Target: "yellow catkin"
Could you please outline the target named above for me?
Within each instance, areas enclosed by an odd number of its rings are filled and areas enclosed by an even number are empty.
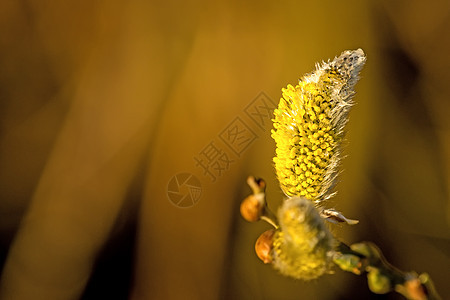
[[[298,279],[307,280],[312,280],[326,273],[330,272],[335,241],[312,202],[304,198],[294,197],[283,202],[278,214],[280,226],[275,232],[273,238],[273,242],[271,256],[272,265],[284,275]]]
[[[273,160],[275,165],[276,173],[282,189],[287,196],[301,196],[317,203],[330,197],[335,180],[340,155],[339,150],[343,135],[343,128],[347,121],[348,112],[352,104],[351,99],[354,94],[354,87],[358,79],[359,73],[366,60],[363,50],[359,49],[352,51],[346,51],[332,61],[318,65],[313,73],[305,75],[296,86],[289,85],[282,90],[282,97],[277,108],[274,113],[272,136],[276,143],[276,155]]]

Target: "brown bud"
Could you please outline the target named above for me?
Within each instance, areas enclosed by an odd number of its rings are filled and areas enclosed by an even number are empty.
[[[250,175],[247,179],[247,183],[250,187],[252,190],[254,195],[255,194],[264,193],[266,186],[266,184],[264,180],[262,179],[256,179],[255,177],[251,176]]]
[[[254,195],[251,195],[244,199],[241,204],[240,208],[240,212],[243,218],[248,221],[250,222],[254,222],[258,221],[263,214],[264,212],[264,194],[258,194]]]
[[[271,252],[273,244],[273,239],[275,232],[274,228],[266,231],[262,234],[260,236],[257,240],[255,244],[255,250],[258,257],[266,264],[271,263],[272,261]]]
[[[414,279],[407,280],[404,284],[405,289],[407,293],[406,294],[412,299],[424,300],[428,299],[426,291],[419,278],[412,278]]]

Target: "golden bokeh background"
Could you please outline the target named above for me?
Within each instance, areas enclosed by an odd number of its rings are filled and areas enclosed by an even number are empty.
[[[257,127],[244,111],[262,92],[276,104],[283,88],[314,68],[315,62],[334,57],[347,49],[363,48],[368,58],[350,116],[338,193],[329,205],[360,221],[358,226],[333,226],[333,232],[348,244],[369,239],[380,246],[390,262],[401,269],[430,273],[443,299],[450,298],[450,212],[449,189],[450,151],[450,5],[447,0],[417,1],[222,1],[72,1],[23,0],[0,2],[0,225],[1,299],[402,299],[398,294],[376,295],[369,293],[365,278],[338,271],[307,284],[282,277],[257,259],[253,249],[255,240],[269,225],[245,222],[239,215],[239,203],[250,191],[245,182],[248,174],[265,178],[269,205],[274,211],[282,199],[271,161],[275,150],[269,127]],[[192,174],[201,181],[202,193],[198,203],[189,208],[179,208],[168,200],[168,183],[174,175],[185,172]],[[255,140],[242,153],[231,152],[219,137],[238,117],[253,129]],[[195,161],[212,140],[233,161],[213,180]]]

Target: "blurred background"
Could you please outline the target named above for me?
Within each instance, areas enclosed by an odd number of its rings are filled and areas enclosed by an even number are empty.
[[[450,140],[450,4],[447,0],[419,1],[212,1],[63,1],[0,1],[0,236],[0,299],[403,299],[397,294],[375,295],[368,291],[366,278],[338,271],[308,283],[283,278],[254,255],[254,241],[269,225],[245,222],[239,215],[239,202],[250,193],[245,180],[250,174],[266,179],[269,205],[275,211],[283,197],[276,180],[272,164],[275,146],[270,136],[269,111],[278,103],[282,87],[294,83],[305,73],[313,71],[315,62],[332,58],[347,49],[363,48],[369,58],[357,87],[356,104],[350,113],[343,169],[337,187],[338,193],[328,205],[361,222],[356,226],[332,226],[332,231],[348,244],[369,239],[379,245],[390,262],[405,271],[429,272],[444,300],[450,297],[450,211],[449,194]]]

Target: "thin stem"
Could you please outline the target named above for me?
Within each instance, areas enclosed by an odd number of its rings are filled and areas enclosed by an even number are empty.
[[[343,270],[359,275],[365,272],[367,273],[369,288],[375,293],[386,293],[390,291],[395,291],[412,300],[440,300],[441,298],[437,292],[432,281],[428,274],[424,273],[420,275],[414,272],[404,272],[395,267],[387,261],[381,251],[374,243],[368,242],[357,243],[350,246],[340,242],[337,248],[338,253],[335,259],[335,264]]]
[[[262,220],[268,223],[274,227],[276,229],[278,229],[279,226],[277,225],[273,219],[267,216],[263,215],[262,217],[261,215],[261,220]]]

